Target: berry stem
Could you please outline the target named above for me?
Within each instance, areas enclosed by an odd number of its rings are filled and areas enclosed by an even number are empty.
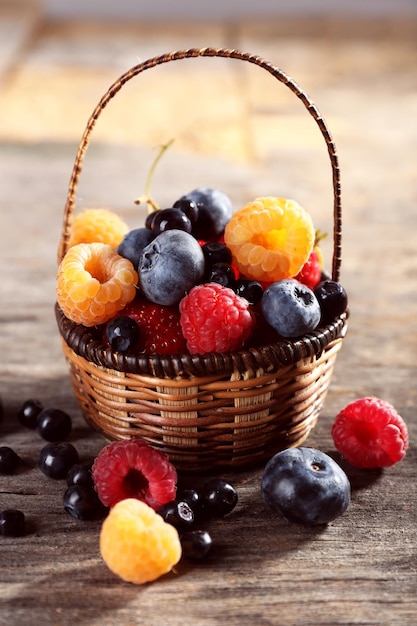
[[[148,213],[159,210],[159,207],[151,197],[151,186],[154,173],[159,162],[161,158],[167,149],[171,146],[174,141],[173,137],[172,139],[165,143],[160,146],[157,154],[150,168],[146,179],[145,188],[145,194],[140,196],[139,198],[135,200],[135,204],[139,204],[146,203],[148,206]]]

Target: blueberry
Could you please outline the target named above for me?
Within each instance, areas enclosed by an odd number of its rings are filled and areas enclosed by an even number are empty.
[[[40,453],[38,462],[39,468],[45,475],[53,479],[65,479],[69,470],[74,464],[79,463],[79,456],[77,450],[71,443],[65,442],[50,442],[44,446]]]
[[[293,279],[286,279],[274,283],[264,291],[261,301],[261,308],[265,319],[279,335],[287,338],[300,336],[312,331],[318,326],[321,318],[321,313],[320,306],[316,297],[311,289],[304,285]]]
[[[156,237],[144,250],[139,266],[140,286],[145,296],[152,302],[163,305],[176,305],[192,287],[200,282],[204,274],[205,265],[203,252],[196,239],[188,233],[178,230],[167,230]]]
[[[35,399],[29,399],[24,402],[20,408],[17,414],[19,420],[22,425],[28,428],[35,429],[37,425],[37,420],[38,416],[43,409],[43,404],[39,400]]]
[[[329,523],[343,513],[347,508],[350,502],[350,483],[344,471],[332,458],[320,451],[312,448],[301,447],[288,449],[278,453],[268,462],[264,470],[261,483],[262,495],[267,505],[282,518],[286,521],[312,525]]]
[[[36,430],[41,437],[47,441],[54,442],[66,440],[71,432],[72,426],[72,421],[69,415],[64,411],[54,408],[45,408],[38,416]]]
[[[15,509],[8,509],[0,512],[0,535],[14,537],[21,536],[25,534],[25,516],[23,512],[19,510]]]
[[[167,230],[175,229],[184,231],[191,234],[192,226],[191,221],[181,209],[177,208],[168,208],[156,211],[152,221],[152,230],[156,236]]]
[[[198,208],[198,217],[196,221],[193,225],[192,234],[197,238],[205,241],[216,240],[223,234],[226,225],[232,216],[233,210],[232,204],[228,196],[218,189],[207,187],[199,187],[186,194],[180,198],[181,202],[186,200],[195,202]]]
[[[224,479],[212,479],[203,485],[200,496],[202,505],[205,515],[216,518],[223,517],[234,509],[237,503],[238,499],[237,491],[234,486]]]
[[[164,505],[158,510],[158,514],[168,523],[174,526],[179,531],[186,529],[193,525],[195,519],[193,511],[189,503],[183,500],[174,500]]]
[[[16,452],[11,448],[7,446],[0,446],[0,474],[13,474],[16,470],[20,462],[20,459]]]
[[[180,538],[183,556],[191,560],[202,560],[207,556],[212,547],[213,543],[211,535],[205,530],[193,530],[183,533]]]
[[[64,509],[75,519],[83,521],[92,521],[102,519],[109,510],[103,505],[94,489],[81,484],[74,484],[67,487],[64,493],[63,500]]]
[[[137,228],[127,233],[117,248],[117,253],[125,258],[130,260],[135,268],[137,270],[139,263],[144,248],[155,238],[155,234],[147,228]]]
[[[346,311],[348,304],[348,299],[347,294],[344,288],[340,283],[330,280],[327,280],[320,282],[314,290],[314,293],[319,303],[321,310],[323,322],[328,323]]]
[[[93,463],[88,462],[84,463],[76,463],[69,468],[66,478],[68,486],[77,485],[81,485],[90,488],[94,488],[94,483],[91,470]]]
[[[113,351],[126,352],[132,349],[138,341],[140,333],[140,329],[135,320],[127,316],[120,316],[115,318],[114,318],[107,323],[105,331],[107,339]]]

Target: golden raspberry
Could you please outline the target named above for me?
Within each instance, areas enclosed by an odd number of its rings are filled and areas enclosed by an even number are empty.
[[[230,248],[233,256],[233,261],[243,275],[250,279],[265,282],[273,282],[296,276],[307,260],[313,248],[315,239],[315,232],[312,220],[309,214],[295,201],[283,198],[266,197],[256,199],[234,213],[226,227],[224,236],[226,245]]]
[[[69,246],[73,246],[81,243],[86,243],[99,242],[107,244],[114,248],[118,246],[129,229],[127,225],[118,215],[111,211],[106,209],[87,209],[74,217],[69,242]]]
[[[168,523],[148,505],[141,501],[133,498],[128,498],[117,503],[110,511],[103,523],[100,535],[100,550],[102,558],[110,570],[125,581],[140,584],[153,581],[169,571],[180,561],[182,550],[178,532],[175,527]]]
[[[98,325],[106,322],[135,297],[138,276],[131,262],[117,254],[110,246],[102,243],[82,243],[70,248],[61,262],[58,270],[57,285],[57,301],[66,317],[79,324],[86,326]]]

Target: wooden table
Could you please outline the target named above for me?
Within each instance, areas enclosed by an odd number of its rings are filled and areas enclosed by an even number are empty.
[[[0,304],[0,388],[5,408],[0,441],[17,451],[24,463],[15,475],[0,478],[0,510],[19,507],[27,516],[28,533],[22,538],[0,540],[0,623],[7,625],[168,625],[199,624],[310,626],[335,625],[410,626],[417,622],[417,538],[416,371],[417,337],[416,166],[416,22],[407,19],[388,23],[341,23],[329,19],[324,22],[178,26],[170,28],[152,25],[40,24],[3,74],[0,136],[1,180],[0,244],[2,296]],[[411,445],[404,462],[383,471],[352,471],[352,503],[347,513],[323,529],[284,524],[265,508],[260,491],[262,468],[226,474],[239,491],[239,505],[231,515],[211,527],[216,546],[207,561],[197,566],[182,562],[172,574],[142,588],[119,581],[103,564],[98,549],[99,522],[76,522],[62,509],[63,482],[46,479],[37,468],[37,457],[45,442],[18,424],[16,412],[29,397],[68,411],[74,420],[71,439],[83,459],[93,458],[106,442],[86,426],[72,394],[53,314],[57,247],[66,188],[79,138],[92,109],[112,80],[140,58],[174,49],[205,45],[236,47],[258,53],[291,74],[315,100],[331,127],[341,158],[344,201],[344,259],[341,277],[350,297],[351,320],[322,415],[307,444],[333,453],[330,429],[336,413],[352,399],[373,394],[392,402],[409,425]],[[104,205],[120,211],[133,228],[144,217],[132,202],[143,190],[146,173],[158,144],[175,136],[176,142],[161,162],[152,187],[162,205],[201,183],[216,186],[229,193],[236,207],[260,194],[291,195],[310,209],[317,227],[331,231],[331,187],[326,152],[314,126],[292,96],[253,69],[209,61],[144,77],[141,89],[132,88],[107,115],[88,154],[79,201],[85,206]],[[329,261],[331,241],[323,243]]]

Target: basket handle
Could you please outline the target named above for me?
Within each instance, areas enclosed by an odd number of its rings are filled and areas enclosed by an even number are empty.
[[[333,243],[332,280],[339,281],[341,265],[342,223],[340,170],[336,147],[326,122],[309,96],[298,86],[296,82],[281,70],[258,56],[232,49],[198,48],[191,48],[161,55],[138,64],[127,71],[110,86],[97,105],[89,119],[79,144],[70,180],[64,213],[62,229],[58,252],[58,261],[61,261],[67,250],[71,229],[78,184],[84,158],[89,142],[92,131],[102,111],[123,86],[127,82],[144,71],[159,65],[173,61],[189,58],[204,57],[214,57],[231,58],[246,61],[260,67],[268,72],[275,78],[286,86],[301,100],[308,112],[316,122],[326,143],[332,170],[333,198]]]

